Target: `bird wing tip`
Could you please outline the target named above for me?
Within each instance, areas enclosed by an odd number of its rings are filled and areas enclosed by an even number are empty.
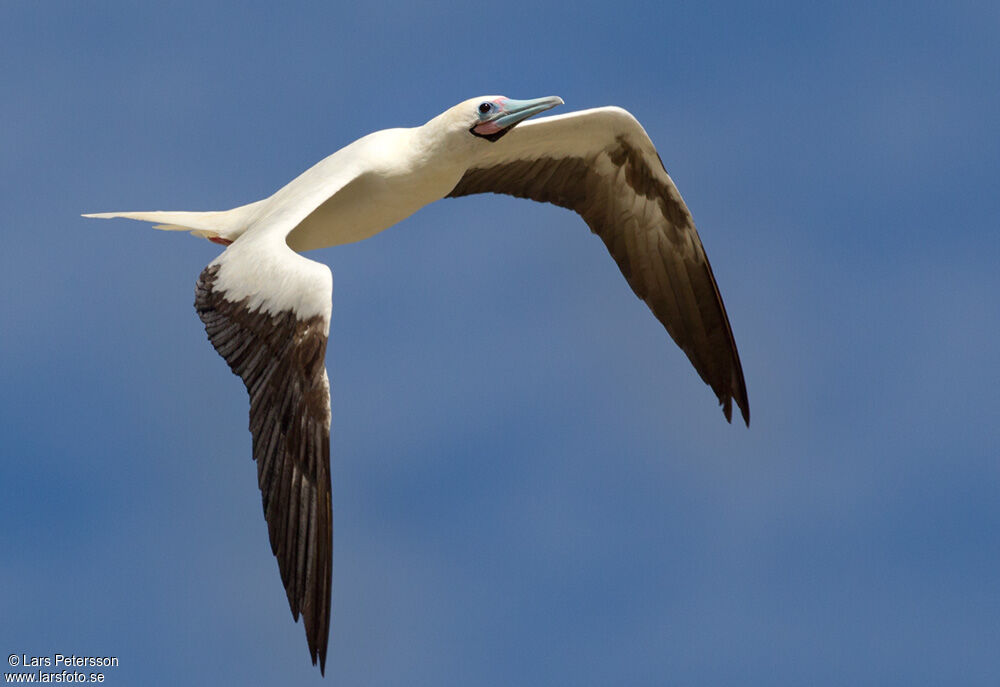
[[[739,393],[735,398],[737,404],[741,412],[741,414],[747,428],[750,426],[750,414],[749,403],[745,384],[742,383],[742,374],[741,377],[741,383],[739,389]]]
[[[741,415],[748,429],[750,425],[750,414],[748,401],[744,395],[740,398],[735,399]],[[733,396],[727,396],[723,399],[720,399],[720,404],[722,407],[724,415],[728,423],[732,424],[732,405],[734,398]]]

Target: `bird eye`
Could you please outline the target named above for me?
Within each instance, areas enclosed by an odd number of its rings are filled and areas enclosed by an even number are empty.
[[[485,114],[491,111],[493,107],[491,103],[487,102],[482,102],[478,107],[479,113]]]

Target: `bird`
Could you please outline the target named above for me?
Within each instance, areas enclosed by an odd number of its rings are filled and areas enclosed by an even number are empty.
[[[156,229],[188,231],[225,247],[197,279],[194,305],[213,347],[244,382],[249,396],[252,449],[270,542],[295,622],[301,614],[311,658],[324,675],[329,634],[332,568],[332,518],[330,460],[330,392],[325,360],[332,305],[331,269],[302,255],[311,250],[359,241],[377,234],[436,200],[490,192],[550,203],[576,212],[603,242],[637,297],[643,300],[715,394],[729,423],[734,401],[749,427],[749,404],[741,363],[722,297],[690,213],[644,128],[627,110],[612,105],[538,118],[533,116],[565,103],[557,96],[520,100],[493,95],[465,100],[417,127],[384,129],[362,137],[315,164],[267,198],[229,210],[213,212],[108,212],[83,215],[95,218],[126,218],[156,223]]]

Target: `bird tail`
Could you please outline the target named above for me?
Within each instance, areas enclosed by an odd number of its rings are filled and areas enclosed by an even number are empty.
[[[242,234],[257,215],[260,207],[266,201],[260,201],[225,211],[195,212],[181,211],[115,212],[83,214],[86,218],[126,218],[156,223],[153,228],[170,231],[190,231],[193,235],[212,240],[220,239],[224,242],[232,242]]]

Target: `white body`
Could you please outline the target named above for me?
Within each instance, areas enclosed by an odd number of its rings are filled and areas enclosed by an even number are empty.
[[[363,240],[401,221],[424,206],[445,196],[457,183],[466,168],[461,156],[432,155],[427,149],[422,128],[384,130],[365,136],[321,161],[274,194],[263,207],[266,214],[269,207],[311,205],[310,190],[323,185],[319,180],[341,177],[345,170],[349,170],[350,181],[336,193],[320,203],[288,234],[288,243],[294,250],[304,251]],[[358,167],[358,161],[364,161],[363,169]]]

